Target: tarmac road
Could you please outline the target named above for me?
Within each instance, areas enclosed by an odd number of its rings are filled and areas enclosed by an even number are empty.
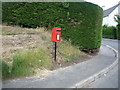
[[[116,66],[109,72],[102,77],[98,79],[94,82],[87,86],[90,88],[116,88],[120,87],[120,85],[118,83],[118,65]],[[119,43],[118,40],[104,39],[102,41],[103,44],[106,44],[110,46],[118,51],[118,43]]]

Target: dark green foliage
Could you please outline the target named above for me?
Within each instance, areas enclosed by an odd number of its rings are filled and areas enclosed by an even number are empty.
[[[46,27],[50,29],[51,29],[54,27],[61,27],[62,29],[62,35],[63,39],[65,39],[69,41],[73,44],[78,46],[81,49],[88,49],[99,48],[101,44],[101,40],[102,34],[101,30],[103,15],[103,10],[98,6],[94,4],[86,2],[72,3],[74,2],[41,2],[38,3],[34,2],[29,2],[25,3],[8,3],[7,7],[4,10],[4,4],[3,7],[3,22],[7,22],[11,24],[23,26],[21,27],[28,27],[32,28],[41,27]]]
[[[117,39],[118,34],[118,30],[115,28],[117,27],[104,25],[102,29],[103,33],[102,31],[103,35],[103,37],[106,38]]]
[[[117,36],[120,41],[120,24],[118,24],[117,27]]]
[[[98,6],[91,3],[83,2],[81,3],[70,3],[69,11],[70,17],[69,23],[67,27],[66,27],[64,31],[63,29],[63,33],[62,33],[64,38],[68,40],[72,43],[79,46],[79,48],[83,50],[87,49],[91,49],[100,47],[101,43],[101,39],[102,35],[101,31],[103,15],[103,10]]]
[[[65,22],[67,18],[66,17],[67,12],[65,11],[64,4],[62,3],[50,3],[46,2],[45,4],[45,2],[41,3],[36,2],[32,3],[28,2],[30,3],[5,3],[6,6],[9,6],[4,9],[4,2],[3,5],[3,22],[6,21],[9,23],[17,25],[20,25],[24,27],[36,28],[37,26],[40,27],[47,27],[54,26],[52,27],[59,25],[57,26],[62,26],[62,25],[67,22]],[[11,15],[8,15],[9,14]],[[5,16],[6,15],[8,16]],[[9,18],[6,18],[7,17]]]
[[[22,8],[20,7],[24,6],[25,3],[13,2],[12,3],[8,2],[3,2],[2,5],[2,20],[3,22],[7,22],[9,24],[16,24],[16,20],[15,17],[17,16],[14,15],[16,10],[19,8]]]

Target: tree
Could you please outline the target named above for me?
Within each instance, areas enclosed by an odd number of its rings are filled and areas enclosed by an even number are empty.
[[[120,24],[120,15],[115,15],[115,17],[114,18],[117,23]]]
[[[120,39],[120,15],[115,15],[114,19],[116,19],[114,20],[118,23],[117,25],[118,33],[117,31],[118,35],[118,39]]]

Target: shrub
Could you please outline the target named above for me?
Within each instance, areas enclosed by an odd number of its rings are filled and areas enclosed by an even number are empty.
[[[98,6],[94,4],[86,2],[81,2],[83,3],[70,3],[70,9],[69,7],[70,14],[70,18],[71,18],[69,23],[65,29],[63,31],[62,36],[73,44],[78,45],[80,49],[84,50],[88,49],[99,48],[101,44],[102,30],[101,32],[102,24],[103,14],[103,10]]]
[[[25,3],[21,2],[23,3],[17,2],[2,2],[2,21],[7,23],[10,24],[14,24],[15,26],[16,22],[15,16],[16,17],[15,15],[14,17],[15,10],[17,10],[17,9],[22,7],[22,5],[23,7]]]
[[[3,22],[7,21],[8,23],[13,22],[10,24],[20,25],[24,27],[36,28],[37,26],[40,27],[44,27],[42,26],[46,27],[53,26],[53,27],[57,25],[60,26],[62,26],[63,22],[64,24],[66,20],[66,14],[67,14],[65,10],[64,5],[63,3],[45,2],[32,2],[34,3],[28,2],[30,3],[3,3]],[[5,15],[10,14],[10,17],[9,15],[7,19],[6,17],[8,16]],[[7,6],[4,10],[5,5],[9,6],[8,7]],[[11,4],[13,6],[10,6]],[[11,8],[13,10],[10,10]],[[10,9],[8,8],[10,7]],[[13,7],[15,8],[12,8]],[[9,12],[8,10],[9,9]]]
[[[104,25],[102,29],[103,37],[106,38],[116,39],[117,37],[117,31],[116,27],[112,26],[110,26]]]
[[[120,41],[120,24],[119,24],[116,26],[117,30],[117,37]]]

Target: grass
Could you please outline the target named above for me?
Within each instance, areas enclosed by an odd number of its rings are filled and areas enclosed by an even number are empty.
[[[6,62],[4,61],[2,61],[2,77],[3,79],[11,77],[10,76],[10,71],[9,73],[10,68]]]
[[[18,35],[18,34],[40,34],[41,32],[40,30],[44,30],[44,28],[39,28],[39,29],[21,28],[21,27],[15,26],[13,27],[13,26],[2,26],[2,28],[0,32],[0,34],[2,34],[2,35]],[[8,29],[8,28],[10,28]],[[41,29],[39,30],[39,29]]]
[[[9,53],[10,56],[5,56],[2,64],[2,71],[3,79],[10,78],[20,77],[23,76],[27,76],[31,75],[36,74],[36,70],[39,69],[44,69],[42,68],[50,69],[53,65],[52,61],[51,63],[52,57],[54,55],[50,54],[53,52],[53,43],[51,41],[51,32],[49,31],[45,31],[44,28],[36,29],[21,28],[17,26],[14,27],[10,26],[4,26],[3,29],[3,35],[7,36],[6,37],[10,35],[27,34],[39,34],[39,39],[36,35],[34,38],[35,41],[41,41],[38,43],[34,42],[34,46],[30,47],[25,45],[19,47],[23,47],[18,50],[16,49],[15,50],[16,51],[12,52],[10,51]],[[57,60],[62,60],[64,62],[68,62],[75,59],[76,58],[82,54],[78,48],[78,47],[72,45],[68,42],[63,40],[62,41],[58,43],[57,50]],[[12,47],[11,45],[11,43],[7,43],[6,41],[6,44],[2,47],[4,47],[8,46]],[[8,37],[7,41],[11,40],[14,38],[10,38]],[[33,43],[33,40],[30,41],[28,41]],[[27,39],[26,38],[24,42],[26,42]],[[9,52],[9,47],[7,47],[8,48],[7,52],[8,50]],[[17,47],[14,46],[14,48],[17,48]],[[10,50],[14,50],[12,48]],[[35,48],[32,47],[36,46],[35,47]],[[20,39],[19,40],[23,40],[21,39]],[[17,40],[19,39],[15,39]],[[15,44],[17,44],[16,42]]]
[[[68,62],[78,57],[80,55],[71,55],[64,58],[65,63],[66,62]]]
[[[35,70],[39,68],[40,69],[46,68],[49,69],[53,66],[52,65],[51,61],[50,52],[45,48],[32,48],[34,49],[30,49],[22,51],[21,53],[19,50],[17,54],[17,51],[15,55],[11,57],[12,63],[12,65],[10,65],[6,62],[3,61],[2,69],[3,79],[10,78],[20,77],[23,76],[27,76],[31,75],[36,74]],[[57,57],[62,57],[64,62],[68,62],[78,57],[79,55],[80,57],[80,52],[78,48],[75,46],[73,46],[69,43],[65,41],[61,41],[63,42],[57,43],[59,44],[57,50],[57,55],[58,53]]]
[[[7,77],[14,77],[18,76],[17,77],[21,76],[25,76],[33,74],[35,74],[35,69],[39,68],[41,69],[45,68],[49,68],[51,67],[51,63],[50,58],[48,54],[45,50],[46,49],[40,48],[36,48],[38,49],[29,50],[22,52],[17,53],[17,54],[12,57],[13,61],[13,62],[10,72],[9,71],[8,73],[8,68],[11,68],[6,65],[8,64],[3,63],[3,74],[4,78]],[[8,74],[9,73],[9,76],[7,76]]]
[[[61,56],[65,58],[63,59],[66,63],[67,62],[74,59],[79,56],[80,56],[80,51],[77,47],[72,45],[68,42],[66,41],[62,41],[64,42],[60,42],[58,47],[57,54],[59,55],[63,55]]]

